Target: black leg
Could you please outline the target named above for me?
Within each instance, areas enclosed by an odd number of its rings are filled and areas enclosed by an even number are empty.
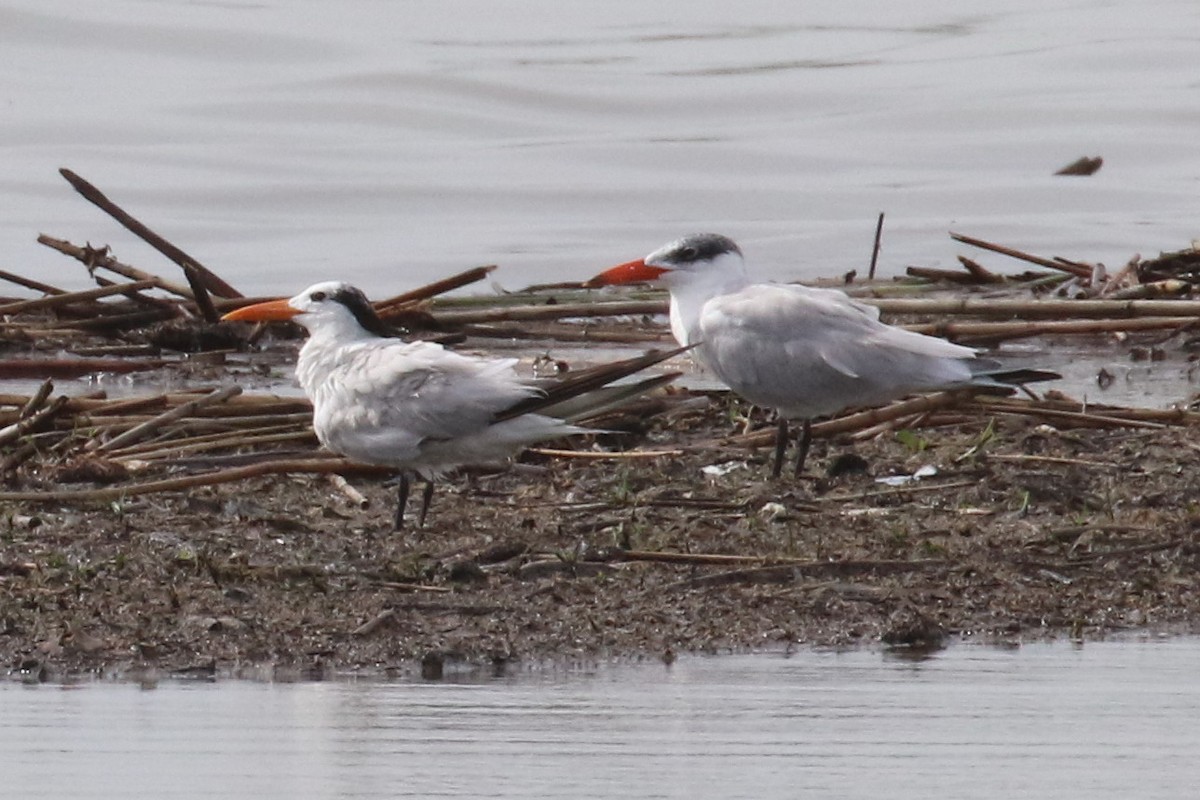
[[[398,531],[403,528],[403,521],[410,490],[410,478],[408,472],[401,472],[399,476],[399,482],[398,501],[394,525],[394,530]]]
[[[422,495],[422,502],[419,517],[418,527],[424,527],[426,518],[433,493],[434,485],[432,480],[426,480]]]
[[[802,428],[797,445],[797,452],[795,464],[795,476],[800,477],[803,471],[812,439],[811,420],[805,419],[802,424]]]
[[[772,471],[772,478],[779,478],[782,471],[783,460],[788,441],[788,424],[786,419],[782,417],[778,417],[777,424],[777,433],[775,447],[775,454],[774,463]]]

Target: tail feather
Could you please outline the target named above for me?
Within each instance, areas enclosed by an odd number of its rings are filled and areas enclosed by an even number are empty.
[[[568,399],[542,409],[539,413],[573,423],[578,423],[597,416],[619,407],[628,401],[668,384],[680,376],[680,371],[653,376],[635,382],[606,386]]]
[[[1062,375],[1054,371],[1026,368],[1019,368],[1005,369],[996,365],[982,371],[975,372],[973,377],[979,382],[986,384],[999,384],[1011,386],[1061,379]]]
[[[985,368],[975,373],[969,386],[984,394],[995,395],[1011,395],[1027,384],[1060,379],[1062,377],[1059,373],[1047,370],[1024,368],[1003,369],[997,362],[983,362]]]
[[[542,391],[515,404],[494,416],[493,421],[498,422],[532,413],[549,413],[554,417],[562,414],[547,411],[572,399],[593,392],[641,370],[672,357],[689,349],[685,347],[665,351],[651,350],[640,356],[600,365],[571,374],[560,380],[542,387]],[[649,380],[664,383],[676,376],[666,380],[657,377]],[[570,417],[578,415],[581,410],[569,412]],[[611,387],[615,390],[623,387]]]

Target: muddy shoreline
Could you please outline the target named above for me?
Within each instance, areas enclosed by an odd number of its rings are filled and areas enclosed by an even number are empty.
[[[958,638],[1006,641],[1048,637],[1098,638],[1125,631],[1191,632],[1200,627],[1196,523],[1200,414],[1188,407],[1153,409],[1139,391],[1149,364],[1169,380],[1171,399],[1194,391],[1197,252],[1192,247],[1113,270],[951,233],[974,254],[1016,260],[1026,272],[1008,275],[971,258],[952,270],[911,267],[905,280],[864,282],[852,272],[829,281],[918,330],[1058,368],[1028,349],[1033,337],[1070,337],[1106,362],[1062,353],[1065,397],[1026,398],[1021,406],[947,394],[819,422],[807,474],[796,481],[768,479],[770,422],[722,392],[678,389],[593,426],[626,433],[564,443],[568,455],[526,453],[511,470],[478,470],[440,487],[427,528],[392,532],[393,492],[379,476],[352,470],[337,484],[316,449],[306,399],[266,395],[290,379],[296,341],[271,349],[273,334],[217,321],[250,299],[142,223],[78,174],[63,168],[61,175],[81,195],[181,267],[187,284],[123,264],[109,248],[41,235],[39,242],[82,264],[99,287],[76,293],[6,272],[22,294],[4,299],[2,380],[32,383],[0,401],[0,664],[23,681],[78,675],[281,676],[437,674],[447,668],[493,668],[605,658],[673,658],[675,654],[870,643],[932,649]],[[488,277],[487,265],[376,301],[376,311],[392,326],[468,349],[515,349],[550,371],[666,342],[663,293],[595,294],[573,281],[488,297],[442,297]],[[84,376],[98,383],[86,396],[63,396],[51,382]],[[235,465],[275,458],[272,470],[238,471]],[[1113,405],[1095,407],[1096,387]]]
[[[1130,631],[1185,633],[1200,629],[1200,556],[1194,498],[1200,496],[1200,453],[1188,428],[1060,429],[1033,419],[965,412],[955,424],[855,441],[843,437],[817,441],[806,477],[772,482],[766,475],[769,450],[713,451],[686,446],[741,430],[740,404],[711,393],[650,424],[636,445],[672,454],[624,461],[524,455],[513,469],[459,477],[439,486],[426,529],[391,531],[393,489],[374,477],[351,477],[367,508],[323,475],[278,476],[104,503],[15,503],[6,506],[0,546],[0,657],[14,678],[53,679],[76,674],[190,676],[238,675],[319,678],[342,674],[439,676],[444,669],[636,658],[823,645],[882,644],[934,649],[956,639],[1015,641],[1056,637],[1092,639]]]

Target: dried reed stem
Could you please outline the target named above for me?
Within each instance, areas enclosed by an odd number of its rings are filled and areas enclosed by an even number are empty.
[[[189,279],[194,294],[199,290],[192,277],[197,278],[204,291],[198,293],[207,295],[207,291],[224,298],[236,298],[242,296],[234,288],[191,256],[153,231],[113,202],[96,187],[69,169],[61,168],[60,173],[81,195],[114,218],[119,223],[181,267]],[[201,297],[196,297],[197,302],[201,301]]]
[[[98,444],[94,449],[98,452],[110,451],[148,437],[164,426],[196,412],[203,407],[221,403],[242,392],[241,387],[233,386],[217,390],[204,397],[192,400],[144,422],[105,442]]]
[[[134,484],[81,490],[65,490],[41,492],[31,491],[0,492],[0,502],[108,502],[125,498],[155,493],[180,491],[261,477],[276,474],[301,473],[321,474],[338,473],[390,475],[394,470],[357,464],[343,459],[293,459],[265,462],[243,467]]]
[[[1048,259],[1022,252],[1018,250],[971,237],[951,232],[951,239],[973,246],[995,252],[1052,269],[1067,272],[1081,278],[1088,279],[1092,277],[1093,270],[1090,266],[1067,261]]]

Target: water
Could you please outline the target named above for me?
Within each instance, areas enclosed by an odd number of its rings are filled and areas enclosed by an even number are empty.
[[[501,263],[495,282],[506,287],[587,275],[693,229],[714,229],[738,238],[759,275],[777,278],[830,276],[865,266],[877,212],[888,212],[882,270],[893,275],[911,263],[948,266],[967,248],[947,240],[950,228],[1040,253],[1122,264],[1135,252],[1179,249],[1196,236],[1200,84],[1193,63],[1200,37],[1200,7],[1192,0],[1020,0],[986,6],[940,1],[782,3],[612,0],[603,4],[282,0],[191,2],[184,0],[0,0],[0,198],[0,266],[73,288],[88,283],[80,266],[34,243],[37,232],[114,246],[119,258],[174,277],[175,268],[74,194],[55,171],[67,165],[247,293],[289,293],[321,278],[346,276],[374,294],[393,293],[478,263]],[[1053,171],[1082,155],[1102,155],[1106,166],[1092,178],[1052,177]],[[994,269],[1019,265],[984,255]]]
[[[1039,253],[1121,265],[1133,254],[1179,249],[1197,235],[1200,5],[1190,0],[1020,0],[987,6],[935,0],[861,3],[673,0],[657,3],[316,1],[0,0],[0,268],[75,289],[89,285],[82,267],[34,243],[38,232],[112,246],[120,259],[175,278],[175,268],[76,195],[55,173],[67,166],[249,294],[287,294],[321,278],[347,277],[374,295],[392,294],[472,265],[499,262],[496,284],[507,287],[587,276],[690,230],[711,229],[733,235],[763,278],[814,278],[866,267],[876,214],[887,212],[881,271],[897,275],[906,265],[951,266],[966,249],[945,237],[951,229]],[[491,683],[175,684],[0,687],[0,786],[17,797],[244,797],[506,796],[511,797],[1185,797],[1197,786],[1196,642],[992,649],[959,647],[917,664],[865,652],[708,660]],[[1106,166],[1092,178],[1054,178],[1053,171],[1082,155],[1103,155]],[[981,257],[990,268],[1017,268],[999,257]]]
[[[1200,777],[1200,701],[1194,679],[1200,641],[1179,639],[1157,642],[1027,645],[1015,650],[961,645],[917,662],[868,650],[682,659],[669,669],[659,664],[599,668],[479,682],[162,683],[150,689],[122,683],[66,686],[0,684],[0,739],[7,795],[26,798],[179,796],[228,798],[317,797],[829,798],[1174,798],[1192,795]]]

